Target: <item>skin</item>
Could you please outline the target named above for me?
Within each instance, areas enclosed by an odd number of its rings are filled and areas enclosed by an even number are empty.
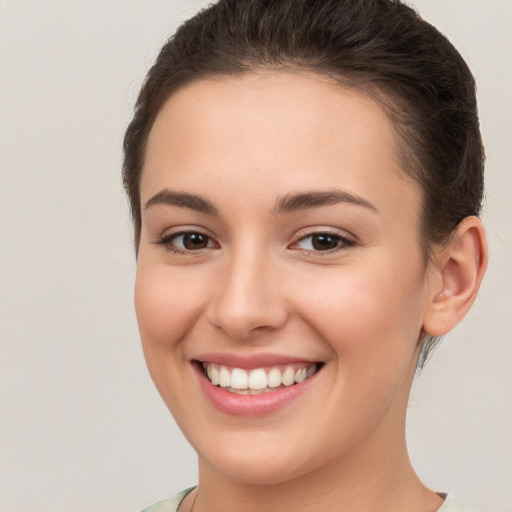
[[[393,127],[378,105],[369,98],[313,75],[271,72],[198,81],[176,92],[161,109],[150,134],[141,182],[142,231],[138,259],[135,301],[144,352],[152,378],[162,397],[199,457],[199,491],[189,495],[179,510],[209,511],[262,510],[298,511],[319,510],[369,511],[438,510],[443,499],[423,486],[410,465],[405,444],[405,414],[423,330],[436,334],[447,331],[463,316],[473,300],[486,260],[480,221],[470,220],[456,240],[461,259],[447,249],[434,252],[432,265],[427,265],[421,251],[419,233],[421,190],[401,169]],[[276,411],[260,417],[229,416],[215,409],[202,393],[191,361],[206,352],[246,355],[279,354],[325,364],[302,396]],[[287,212],[276,212],[279,201],[290,194],[339,190],[368,204],[343,201]],[[217,214],[153,199],[165,190],[198,195],[213,203]],[[203,233],[209,242],[203,250],[186,250],[178,234],[184,230]],[[312,235],[329,231],[338,245],[330,251],[312,250]]]

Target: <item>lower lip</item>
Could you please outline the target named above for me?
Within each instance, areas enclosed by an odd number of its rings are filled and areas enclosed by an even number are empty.
[[[274,391],[263,393],[256,395],[246,395],[234,393],[213,385],[206,377],[197,364],[193,364],[198,375],[201,388],[206,397],[213,405],[216,409],[225,414],[236,416],[250,417],[267,415],[284,407],[301,395],[311,384],[316,378],[318,372],[304,381],[285,388],[280,388]]]

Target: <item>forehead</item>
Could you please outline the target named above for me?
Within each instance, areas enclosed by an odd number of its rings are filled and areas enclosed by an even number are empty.
[[[220,149],[227,145],[233,149],[234,142],[247,142],[243,137],[250,133],[252,138],[259,136],[263,139],[265,134],[276,136],[285,132],[289,134],[287,146],[302,145],[305,139],[318,142],[319,137],[325,139],[345,139],[348,144],[358,139],[378,138],[395,155],[394,130],[387,116],[372,98],[353,88],[343,87],[327,77],[311,73],[296,73],[273,71],[260,71],[246,74],[240,77],[223,76],[200,80],[179,89],[165,102],[156,119],[149,137],[150,148],[166,137],[166,143],[175,141],[177,147],[186,140],[201,139],[202,144],[214,144]],[[224,136],[228,134],[232,136],[234,131],[240,136],[227,140]]]
[[[222,77],[198,81],[182,88],[167,100],[156,119],[149,137],[141,184],[141,196],[143,201],[164,187],[171,185],[203,188],[207,193],[214,180],[239,177],[247,184],[257,189],[263,186],[284,194],[290,186],[309,189],[347,187],[359,195],[378,193],[392,184],[414,188],[414,184],[402,171],[395,131],[384,111],[374,100],[356,90],[343,87],[327,78],[314,74],[265,71],[237,77]]]

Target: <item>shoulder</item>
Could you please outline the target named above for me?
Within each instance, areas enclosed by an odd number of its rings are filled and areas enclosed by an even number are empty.
[[[156,503],[143,510],[142,512],[177,512],[178,508],[180,504],[187,494],[191,492],[195,487],[191,487],[179,493],[173,497],[169,499],[162,501]]]
[[[448,494],[449,495],[445,495],[445,501],[442,506],[437,512],[475,512],[474,510],[469,508],[462,504],[452,496]]]

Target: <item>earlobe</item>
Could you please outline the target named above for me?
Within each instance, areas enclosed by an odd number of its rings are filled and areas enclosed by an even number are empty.
[[[476,217],[472,216],[464,219],[457,228],[455,234],[449,244],[439,249],[432,271],[435,275],[431,287],[428,307],[424,319],[423,328],[426,333],[436,337],[445,335],[459,323],[469,310],[476,297],[487,266],[488,252],[484,228],[481,221]]]

